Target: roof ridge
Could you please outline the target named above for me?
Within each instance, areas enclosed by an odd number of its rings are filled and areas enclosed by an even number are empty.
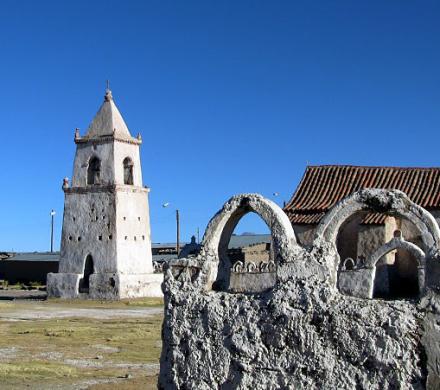
[[[306,168],[306,172],[308,169],[323,168],[340,168],[344,167],[349,168],[358,168],[385,169],[394,169],[398,170],[417,169],[428,170],[433,169],[440,170],[440,166],[437,167],[433,166],[428,167],[406,166],[388,166],[362,165],[340,164],[323,164],[321,165],[307,165]]]

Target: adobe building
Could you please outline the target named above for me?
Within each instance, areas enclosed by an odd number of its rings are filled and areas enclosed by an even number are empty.
[[[290,220],[300,244],[311,246],[316,228],[326,213],[342,199],[363,188],[397,189],[406,193],[411,200],[431,213],[438,222],[440,221],[440,168],[410,168],[331,165],[327,166],[308,166],[298,187],[284,209]],[[337,239],[337,247],[340,258],[340,271],[360,265],[378,249],[395,238],[399,237],[420,247],[424,250],[420,231],[408,220],[397,216],[368,212],[359,212],[349,218],[340,229]],[[417,275],[417,258],[408,251],[400,248],[383,255],[377,266],[374,293],[377,297],[399,296],[408,297],[417,295],[419,290]]]
[[[103,103],[89,127],[85,136],[81,137],[78,128],[75,133],[76,153],[74,162],[73,177],[70,186],[68,179],[64,180],[63,188],[65,195],[65,199],[59,268],[59,273],[49,273],[47,279],[47,289],[49,297],[76,298],[114,299],[154,296],[162,296],[160,285],[164,277],[160,274],[154,274],[151,249],[149,207],[148,197],[149,189],[143,186],[139,149],[142,142],[140,136],[132,137],[113,99],[111,91],[107,89]]]

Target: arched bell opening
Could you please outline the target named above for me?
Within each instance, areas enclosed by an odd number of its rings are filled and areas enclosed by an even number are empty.
[[[95,156],[89,160],[87,172],[87,184],[90,185],[96,185],[101,183],[101,162],[99,158]]]
[[[134,181],[133,176],[133,166],[134,166],[133,162],[130,157],[126,157],[123,161],[123,168],[124,184],[127,185],[133,185]]]

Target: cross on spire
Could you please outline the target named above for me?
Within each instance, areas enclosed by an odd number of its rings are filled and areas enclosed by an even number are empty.
[[[112,98],[112,93],[110,89],[110,84],[109,80],[106,80],[106,86],[105,101],[109,101],[112,100],[113,96]]]

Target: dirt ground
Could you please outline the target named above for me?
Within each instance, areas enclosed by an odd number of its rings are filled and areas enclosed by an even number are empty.
[[[77,390],[82,389],[98,390],[117,389],[123,390],[146,389],[156,389],[161,343],[160,337],[163,308],[163,303],[159,298],[116,302],[76,301],[70,302],[55,300],[43,301],[16,301],[8,302],[0,301],[0,388],[13,390],[24,389],[40,390],[57,389]]]

